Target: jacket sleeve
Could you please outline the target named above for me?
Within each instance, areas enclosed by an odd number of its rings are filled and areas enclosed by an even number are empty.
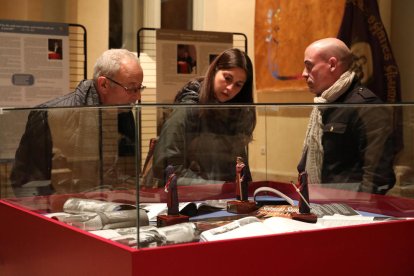
[[[18,148],[15,155],[15,159],[11,174],[11,183],[16,194],[16,188],[20,187],[28,182],[36,180],[50,180],[51,176],[51,169],[52,147],[51,136],[47,121],[47,111],[32,111],[29,115],[25,131],[22,137]]]
[[[164,170],[169,165],[173,165],[175,174],[183,170],[185,159],[185,144],[187,113],[185,108],[179,108],[174,110],[172,114],[164,124],[161,131],[156,145],[154,150],[153,161],[153,173],[154,181],[158,183],[159,186],[163,186],[165,179]]]
[[[394,186],[395,180],[395,174],[393,168],[394,157],[393,126],[392,111],[387,107],[375,106],[377,107],[367,107],[359,109],[359,118],[360,122],[358,125],[360,136],[360,151],[363,162],[363,173],[361,190],[365,192],[383,194]]]

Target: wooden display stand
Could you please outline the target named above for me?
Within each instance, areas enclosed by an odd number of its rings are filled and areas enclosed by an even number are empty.
[[[176,224],[185,222],[189,222],[189,217],[184,215],[178,214],[180,215],[158,215],[157,218],[157,227],[162,227]]]
[[[311,213],[303,214],[297,213],[293,213],[291,216],[292,219],[299,221],[311,223],[316,223],[317,221],[317,217],[316,215]]]
[[[242,214],[246,214],[251,213],[258,209],[255,202],[251,201],[247,201],[236,200],[232,201],[227,202],[227,211],[231,213]]]

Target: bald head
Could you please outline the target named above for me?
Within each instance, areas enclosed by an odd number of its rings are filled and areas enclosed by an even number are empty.
[[[352,53],[351,51],[344,42],[336,38],[325,38],[316,41],[310,44],[307,48],[313,48],[320,57],[326,61],[333,57],[337,59],[341,68],[342,73],[346,71],[351,67],[352,63]]]
[[[304,63],[305,67],[302,75],[306,81],[311,92],[319,96],[322,92],[331,86],[340,78],[342,74],[350,69],[352,65],[352,54],[349,48],[340,40],[336,38],[323,38],[325,39],[318,40],[310,44],[306,49],[304,55]]]

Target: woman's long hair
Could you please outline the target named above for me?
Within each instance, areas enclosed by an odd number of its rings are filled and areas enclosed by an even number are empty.
[[[232,48],[224,51],[218,56],[214,60],[209,67],[204,78],[200,91],[200,104],[217,103],[214,90],[214,78],[218,70],[226,70],[234,68],[240,68],[244,70],[246,74],[246,80],[240,92],[232,99],[224,103],[227,104],[253,104],[253,68],[251,60],[246,53],[236,48]],[[255,109],[250,107],[242,107],[238,108],[234,107],[229,110],[214,109],[201,111],[200,116],[208,119],[213,128],[216,121],[221,120],[226,120],[231,123],[227,126],[227,130],[234,133],[238,133],[245,137],[247,143],[252,140],[252,134],[256,124],[256,118]]]
[[[225,103],[253,103],[253,70],[252,63],[248,55],[239,49],[235,48],[231,48],[224,51],[218,56],[214,60],[210,65],[206,73],[203,84],[201,88],[200,95],[200,103],[203,104],[212,103],[216,102],[214,90],[214,80],[216,72],[220,70],[226,70],[234,68],[240,68],[244,70],[246,74],[246,80],[242,88],[238,94],[232,99]]]

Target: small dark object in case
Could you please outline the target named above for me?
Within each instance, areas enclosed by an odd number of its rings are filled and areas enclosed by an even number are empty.
[[[317,217],[316,215],[312,213],[300,214],[296,213],[292,213],[291,216],[292,219],[295,220],[310,223],[316,223],[317,221]]]
[[[176,224],[185,222],[189,222],[189,217],[184,215],[158,215],[157,218],[157,227],[162,227]]]
[[[247,214],[252,212],[258,209],[255,202],[251,201],[245,201],[236,200],[232,201],[228,201],[227,204],[227,211],[232,213],[241,214]]]

